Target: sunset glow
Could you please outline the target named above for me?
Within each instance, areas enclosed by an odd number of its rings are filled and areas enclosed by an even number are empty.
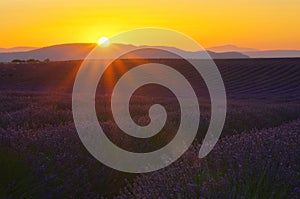
[[[207,1],[192,0],[188,1],[179,0],[175,2],[170,0],[154,1],[139,1],[135,0],[123,1],[119,0],[113,1],[83,0],[29,0],[25,1],[19,0],[5,0],[0,2],[0,22],[1,30],[0,34],[1,40],[0,47],[31,46],[38,47],[64,43],[96,43],[100,35],[106,35],[110,37],[121,32],[136,28],[147,27],[158,27],[174,29],[192,37],[205,47],[230,44],[261,49],[300,49],[300,28],[299,24],[300,12],[300,0],[267,0],[241,1],[235,0],[223,1],[219,0]]]
[[[98,45],[103,46],[108,46],[110,43],[109,39],[106,37],[102,37],[98,39]]]

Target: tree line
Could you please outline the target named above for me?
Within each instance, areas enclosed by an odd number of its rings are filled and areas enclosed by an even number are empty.
[[[50,62],[50,59],[48,58],[44,59],[46,60],[41,61],[37,59],[26,59],[28,60],[15,59],[10,62],[14,63],[35,63],[46,62],[46,63]]]

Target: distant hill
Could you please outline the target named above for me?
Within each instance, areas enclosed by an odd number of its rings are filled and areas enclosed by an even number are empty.
[[[246,48],[240,47],[233,45],[224,45],[222,46],[216,46],[208,48],[206,50],[220,53],[221,52],[248,52],[259,51],[258,49],[250,48]]]
[[[96,44],[84,44],[64,44],[51,46],[37,49],[25,52],[0,53],[0,62],[9,62],[15,59],[24,60],[30,59],[34,59],[43,60],[48,58],[53,61],[78,60],[84,59],[96,46]],[[96,49],[100,51],[97,55],[101,55],[102,56],[92,58],[95,59],[104,59],[112,56],[116,53],[125,52],[125,51],[138,49],[139,47],[131,45],[119,44],[112,44],[108,47],[100,48]],[[248,56],[238,52],[230,52],[222,53],[208,52],[212,58],[219,59],[228,59],[245,58],[249,58]],[[201,59],[205,52],[194,52],[184,51],[176,48],[170,47],[159,47],[166,50],[171,49],[176,52],[179,52],[183,54],[188,58],[195,59]],[[173,58],[171,57],[164,57],[160,54],[151,54],[149,58]]]
[[[94,44],[64,44],[62,45],[57,45],[46,47],[24,52],[0,53],[0,61],[3,62],[9,62],[15,59],[24,60],[30,59],[34,59],[43,60],[48,58],[51,60],[55,61],[72,60],[76,60],[84,58],[96,45]]]
[[[280,99],[286,101],[300,101],[300,72],[299,68],[300,62],[300,58],[284,58],[280,59],[222,59],[214,60],[222,76],[226,90],[227,99],[264,99],[269,102],[274,99]],[[60,62],[25,63],[21,64],[13,63],[0,63],[0,91],[14,91],[27,92],[31,91],[44,92],[72,92],[76,75],[81,65],[82,61],[58,61]],[[206,85],[201,76],[194,73],[191,67],[187,64],[182,64],[182,60],[174,60],[169,59],[165,60],[158,60],[159,63],[169,65],[173,67],[185,76],[195,87],[195,92],[201,96],[207,98],[209,94],[207,90]],[[114,74],[114,76],[105,76],[109,79],[103,79],[103,89],[99,90],[99,94],[107,91],[112,85],[112,81],[117,81],[122,75],[121,71],[128,71],[133,64],[140,64],[144,62],[140,60],[125,60],[115,63],[111,70],[120,72],[110,73],[106,74]],[[150,89],[145,89],[143,94],[160,95],[161,97],[161,92]],[[122,70],[115,69],[122,65]]]
[[[245,54],[252,58],[290,58],[295,57],[299,58],[300,56],[300,50],[269,50],[265,51],[259,51],[247,52],[243,52],[243,54]]]
[[[0,53],[16,52],[23,52],[33,50],[38,48],[35,47],[15,47],[11,48],[0,48]]]
[[[27,47],[5,48],[0,48],[0,62],[9,62],[15,59],[21,60],[36,59],[41,60],[49,59],[53,61],[80,60],[84,59],[97,45],[93,43],[75,43],[73,44],[63,44],[50,46],[41,48]],[[300,57],[300,50],[260,50],[252,48],[248,48],[240,47],[232,45],[225,45],[208,48],[206,49],[212,58],[217,59],[234,59],[257,58],[296,58]],[[118,54],[121,52],[131,51],[140,48],[137,46],[126,44],[111,44],[110,46],[102,48],[98,48],[99,53],[97,53],[98,57],[93,57],[93,59],[104,59],[112,57],[116,54]],[[160,49],[171,50],[178,53],[182,54],[186,57],[192,59],[200,59],[205,58],[206,53],[202,51],[196,52],[185,51],[177,48],[172,47],[160,46],[152,46],[155,47],[159,47]],[[148,58],[174,58],[169,55],[164,55],[153,52],[151,55],[147,54]]]
[[[222,46],[218,46],[207,48],[206,50],[219,53],[230,52],[237,52],[247,55],[251,58],[299,58],[300,56],[300,50],[260,50],[252,48],[248,48],[240,47],[233,45],[224,45]]]

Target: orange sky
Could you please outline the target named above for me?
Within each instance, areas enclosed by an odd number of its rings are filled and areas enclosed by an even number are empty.
[[[96,43],[100,36],[109,37],[122,31],[143,27],[164,27],[176,30],[186,34],[197,40],[202,46],[207,47],[228,44],[263,49],[300,49],[300,0],[294,0],[172,0],[111,0],[107,1],[99,0],[0,0],[0,47],[31,46],[39,47],[63,43],[88,42]]]

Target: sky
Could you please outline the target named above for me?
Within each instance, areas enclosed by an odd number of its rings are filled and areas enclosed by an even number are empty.
[[[300,49],[300,0],[184,0],[111,0],[107,1],[99,0],[0,0],[0,47],[5,48],[20,46],[30,46],[39,47],[65,43],[96,43],[101,36],[109,37],[124,31],[145,27],[156,27],[173,29],[188,35],[193,38],[205,48],[213,46],[232,44],[243,47],[250,47],[264,50],[275,49]]]

